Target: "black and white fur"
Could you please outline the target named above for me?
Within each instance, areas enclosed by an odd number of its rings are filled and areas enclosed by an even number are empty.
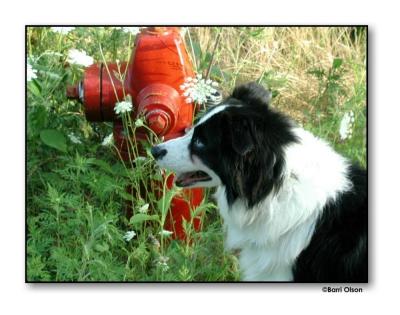
[[[209,111],[182,137],[165,142],[153,148],[152,153],[160,166],[176,172],[176,185],[184,187],[218,187],[215,196],[226,230],[226,248],[240,250],[240,264],[244,281],[348,282],[367,282],[367,181],[366,172],[351,164],[343,157],[335,152],[326,142],[297,126],[283,114],[276,112],[269,107],[270,93],[258,84],[250,83],[235,89],[231,97]]]

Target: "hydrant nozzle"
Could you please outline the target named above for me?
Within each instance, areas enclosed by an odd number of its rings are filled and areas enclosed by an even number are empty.
[[[83,101],[83,91],[82,82],[80,82],[76,85],[73,85],[67,86],[66,96],[70,99],[76,99],[81,101],[82,103]]]

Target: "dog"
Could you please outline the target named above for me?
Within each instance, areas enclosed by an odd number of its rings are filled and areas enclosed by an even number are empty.
[[[226,249],[240,251],[239,261],[243,281],[347,282],[359,283],[368,281],[367,238],[368,231],[367,178],[366,171],[351,163],[332,149],[328,144],[297,125],[285,115],[270,108],[271,93],[260,85],[253,82],[235,88],[232,95],[206,112],[185,135],[165,142],[153,147],[151,152],[160,167],[175,171],[175,184],[180,187],[216,187],[215,198],[226,229]]]

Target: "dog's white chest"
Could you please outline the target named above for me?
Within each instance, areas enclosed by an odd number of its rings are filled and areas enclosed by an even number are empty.
[[[234,203],[231,207],[228,206],[225,194],[224,186],[220,186],[215,195],[220,213],[224,221],[224,226],[226,230],[226,236],[225,247],[230,250],[240,249],[240,266],[243,274],[242,279],[248,281],[293,281],[292,266],[299,253],[308,245],[314,229],[315,217],[313,214],[305,220],[299,221],[299,225],[286,225],[293,220],[287,217],[288,205],[272,198],[268,199],[257,207],[251,209],[247,209],[244,203],[239,200]],[[293,204],[293,199],[289,201]],[[283,207],[287,209],[278,209]]]

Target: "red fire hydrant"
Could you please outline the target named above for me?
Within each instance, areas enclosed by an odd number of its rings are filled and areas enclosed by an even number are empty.
[[[144,116],[147,124],[158,136],[166,140],[182,136],[186,128],[191,126],[194,112],[196,108],[194,104],[188,104],[180,92],[180,87],[188,77],[194,77],[194,70],[178,27],[150,27],[142,29],[136,38],[130,63],[123,63],[119,65],[115,63],[92,65],[86,69],[83,80],[76,86],[69,87],[67,93],[68,97],[79,99],[83,102],[87,120],[97,122],[111,120],[114,124],[114,139],[124,161],[129,159],[126,137],[123,132],[122,120],[114,113],[115,103],[123,99],[126,94],[131,96],[134,109],[131,117]],[[164,229],[173,231],[174,238],[185,239],[186,237],[183,227],[182,220],[192,222],[196,231],[200,229],[200,218],[191,218],[191,213],[201,202],[203,198],[203,190],[198,188],[184,190],[182,196],[174,196]],[[146,141],[149,133],[143,128],[138,128],[134,136],[137,140]],[[171,189],[174,177],[170,176],[167,180],[167,188]],[[126,73],[125,80],[121,81],[120,73]]]

